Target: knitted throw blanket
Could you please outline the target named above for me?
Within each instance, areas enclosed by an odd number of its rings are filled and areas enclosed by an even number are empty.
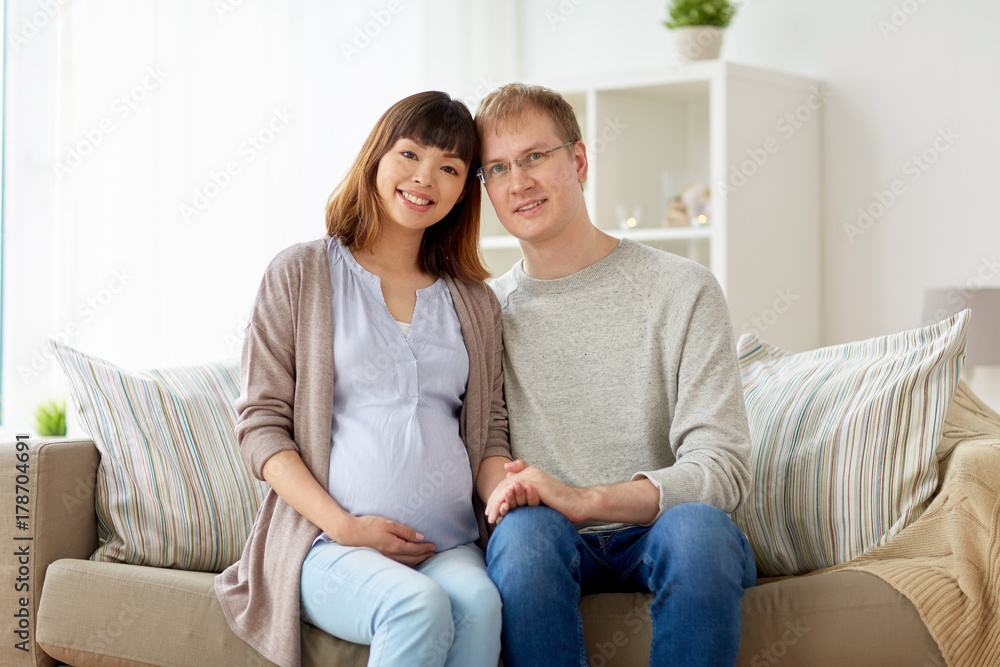
[[[939,452],[941,475],[939,492],[923,515],[889,542],[851,561],[823,571],[847,569],[864,571],[878,576],[912,601],[939,647],[947,664],[952,667],[981,667],[1000,664],[1000,416],[986,405],[961,381],[948,413]]]

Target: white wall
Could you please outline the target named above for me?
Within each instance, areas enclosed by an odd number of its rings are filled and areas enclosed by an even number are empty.
[[[924,290],[930,287],[1000,286],[1000,206],[996,194],[1000,163],[1000,4],[992,0],[751,0],[743,4],[725,37],[722,55],[727,60],[810,76],[825,82],[834,95],[824,106],[823,278],[823,339],[828,345],[920,326]],[[614,4],[582,0],[521,1],[522,78],[532,80],[647,67],[677,67],[671,53],[672,34],[659,24],[666,16],[665,3],[657,0],[620,0]],[[858,224],[858,208],[878,210],[878,198],[896,182],[900,195],[858,235],[849,228]],[[1000,408],[1000,369],[986,368],[978,372],[973,387]],[[912,158],[925,152],[936,161],[923,171]]]
[[[539,81],[581,74],[676,66],[670,54],[671,34],[659,24],[666,15],[663,0],[524,0],[478,4],[453,0],[347,0],[64,1],[45,19],[41,0],[8,0],[8,75],[4,282],[3,438],[32,428],[30,409],[44,397],[66,393],[61,373],[43,354],[43,340],[60,332],[75,346],[131,368],[196,362],[233,355],[264,265],[280,248],[322,235],[324,203],[379,114],[394,101],[415,91],[439,87],[474,103],[490,89],[509,79]],[[1000,176],[1000,5],[988,0],[769,0],[750,0],[727,32],[723,58],[820,78],[834,91],[824,116],[824,340],[830,344],[917,326],[924,288],[967,284],[983,276],[988,284],[1000,285],[993,258],[1000,253],[1000,232],[993,184]],[[843,228],[898,178],[907,190],[852,244]],[[911,181],[904,164],[949,127],[959,137],[916,182]],[[198,215],[185,219],[179,209],[232,160],[241,168]],[[106,118],[112,128],[72,172],[56,180],[52,165],[100,129]],[[243,142],[266,129],[275,109],[287,109],[293,119],[250,162]],[[897,30],[883,37],[878,21],[892,21],[893,5],[917,10]],[[982,394],[1000,386],[1000,379],[985,371],[976,377]],[[118,103],[122,95],[141,96],[126,116]]]
[[[131,0],[9,0],[4,287],[3,437],[33,430],[32,410],[44,397],[68,395],[65,379],[44,345],[51,335],[129,369],[182,364],[238,356],[242,331],[265,265],[283,247],[324,235],[324,205],[379,115],[398,98],[429,88],[441,88],[470,101],[488,92],[472,73],[474,45],[488,46],[492,27],[509,20],[486,11],[476,19],[459,0],[371,0],[364,2],[241,0],[135,2]]]

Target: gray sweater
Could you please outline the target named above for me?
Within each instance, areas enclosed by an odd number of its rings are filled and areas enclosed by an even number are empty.
[[[324,489],[328,486],[331,423],[334,397],[333,373],[332,291],[325,238],[283,250],[269,265],[259,289],[243,348],[241,393],[236,403],[238,415],[236,433],[241,453],[252,473],[260,479],[264,461],[280,451],[295,450]],[[284,667],[300,665],[300,570],[307,552],[320,530],[281,499],[272,489],[263,500],[241,558],[215,578],[215,591],[232,631],[274,663]],[[463,283],[447,278],[469,356],[469,378],[459,420],[460,435],[466,444],[474,481],[483,457],[510,455],[502,393],[500,316],[497,301],[484,283]],[[478,518],[481,545],[485,546],[486,534],[482,502],[471,497]]]
[[[513,455],[573,486],[611,484],[647,476],[660,491],[659,514],[683,502],[704,502],[732,513],[748,492],[750,439],[727,304],[715,277],[702,265],[626,239],[606,258],[569,277],[542,281],[526,276],[519,263],[492,284],[502,306],[505,390]],[[615,527],[610,524],[580,525],[584,531]]]

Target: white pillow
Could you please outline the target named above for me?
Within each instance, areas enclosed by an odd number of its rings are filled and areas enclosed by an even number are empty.
[[[923,513],[938,485],[938,463],[935,452],[964,360],[969,313],[968,309],[941,323],[896,334],[799,353],[790,353],[745,334],[739,339],[738,354],[752,441],[751,464],[753,482],[749,497],[733,516],[750,541],[760,570],[767,575],[800,574],[846,562],[889,540]]]

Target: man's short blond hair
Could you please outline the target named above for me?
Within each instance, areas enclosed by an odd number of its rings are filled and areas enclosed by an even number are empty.
[[[491,92],[480,102],[475,118],[477,129],[480,137],[515,127],[523,116],[533,111],[537,111],[549,117],[553,122],[563,142],[582,140],[582,134],[573,108],[561,94],[545,87],[517,82],[507,84]]]

